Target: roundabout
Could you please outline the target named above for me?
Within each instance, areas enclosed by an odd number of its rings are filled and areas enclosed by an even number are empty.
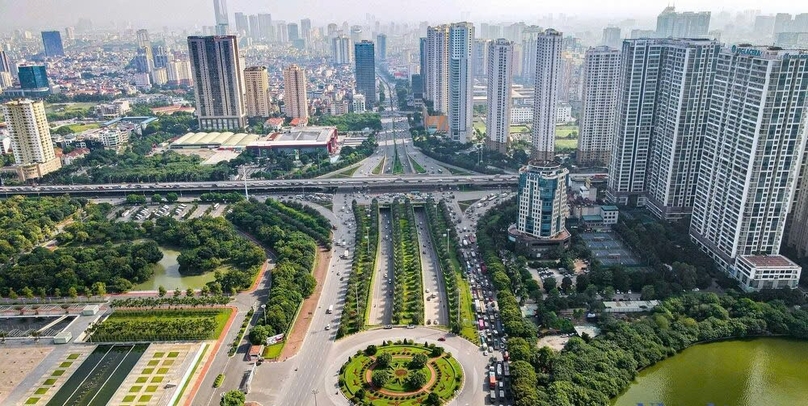
[[[345,363],[340,367],[338,384],[342,394],[356,404],[379,406],[437,405],[442,404],[454,397],[463,385],[463,371],[458,361],[441,346],[425,342],[420,345],[405,339],[394,342],[382,341],[381,345],[371,345],[349,357]]]

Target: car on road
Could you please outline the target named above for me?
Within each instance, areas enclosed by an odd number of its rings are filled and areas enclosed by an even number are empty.
[[[326,330],[330,330],[331,328],[330,324],[326,324],[325,329]]]
[[[392,325],[388,324],[389,325],[385,325],[384,328],[385,329],[392,329]]]
[[[444,337],[439,337],[438,340],[440,342],[446,341],[446,338]]]
[[[416,327],[415,325],[411,324],[407,326],[407,329],[415,329]]]

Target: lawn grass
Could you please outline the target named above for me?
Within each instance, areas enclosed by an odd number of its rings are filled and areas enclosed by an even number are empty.
[[[61,368],[67,368],[71,366],[72,364],[72,362],[63,362],[58,366]]]
[[[556,131],[555,129],[556,137],[559,138],[565,138],[569,136],[572,132],[578,132],[578,126],[556,126]]]
[[[129,403],[134,401],[136,397],[135,395],[127,395],[123,397],[123,402]]]
[[[53,104],[45,102],[45,109],[46,113],[50,113],[59,112],[70,112],[91,109],[96,105],[96,103],[88,102],[62,103],[55,103]]]
[[[66,358],[69,360],[74,360],[78,358],[79,358],[80,354],[71,354]]]
[[[273,359],[278,358],[283,348],[284,343],[277,343],[265,347],[263,355],[264,359]]]
[[[355,172],[359,169],[361,165],[357,165],[355,166],[347,169],[337,173],[331,177],[335,178],[352,177]]]
[[[159,365],[160,360],[152,360],[147,363],[147,366],[155,366]]]
[[[143,376],[136,378],[135,384],[136,383],[140,384],[144,383],[147,383],[148,379],[148,377]]]
[[[100,128],[100,125],[96,123],[89,123],[87,124],[72,124],[68,126],[73,132],[78,133],[88,130]]]
[[[65,370],[56,370],[50,375],[53,376],[62,376],[65,372]]]
[[[478,199],[474,199],[472,200],[466,200],[458,201],[458,204],[460,208],[463,212],[468,208],[478,201]]]
[[[530,131],[529,127],[525,125],[512,125],[514,126],[510,126],[509,131],[511,133],[526,133]]]
[[[54,385],[56,381],[57,380],[53,378],[49,378],[45,380],[43,384],[46,385]]]
[[[408,156],[409,159],[412,165],[412,168],[417,172],[415,173],[421,174],[426,173],[426,170],[417,162],[410,156]]]
[[[471,175],[471,173],[465,170],[448,166],[443,166],[453,175],[464,176]]]
[[[40,399],[41,398],[32,397],[30,399],[29,397],[25,403],[27,405],[32,405],[38,403],[38,402]]]
[[[479,344],[479,339],[476,327],[472,299],[469,284],[460,274],[456,274],[457,281],[457,285],[459,292],[459,300],[461,323],[461,329],[460,334],[462,337],[475,344]],[[452,261],[456,261],[454,257]]]
[[[573,139],[561,138],[563,139],[556,138],[555,143],[556,150],[557,149],[576,149],[578,144],[578,140],[577,139]]]
[[[386,157],[383,157],[377,166],[372,170],[372,174],[377,175],[379,175],[383,171],[386,159]]]
[[[42,395],[46,393],[48,389],[49,388],[38,388],[35,392],[36,395]]]
[[[392,172],[394,175],[403,174],[404,170],[403,165],[400,159],[400,157],[396,149],[394,161],[392,168]]]

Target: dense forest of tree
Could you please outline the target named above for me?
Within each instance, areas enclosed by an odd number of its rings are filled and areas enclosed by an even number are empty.
[[[45,197],[36,199],[19,196],[14,196],[4,200],[0,207],[0,264],[8,264],[12,258],[22,251],[31,250],[37,244],[49,238],[56,230],[57,224],[73,214],[81,207],[86,204],[86,200],[66,197]]]

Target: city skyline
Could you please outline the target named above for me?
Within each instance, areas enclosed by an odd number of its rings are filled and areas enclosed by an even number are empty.
[[[333,21],[365,22],[366,13],[383,20],[415,23],[425,20],[419,10],[426,8],[430,10],[429,21],[490,21],[507,22],[540,20],[550,14],[559,17],[600,20],[619,18],[640,18],[655,22],[657,15],[671,3],[664,0],[655,0],[639,3],[622,0],[603,1],[594,3],[583,0],[575,0],[554,4],[539,4],[525,0],[517,0],[502,4],[490,0],[467,2],[452,1],[439,4],[425,0],[415,0],[402,10],[394,10],[379,0],[364,0],[357,4],[353,1],[341,0],[331,3],[327,9],[318,6],[316,0],[261,6],[246,0],[228,0],[227,7],[231,28],[235,26],[234,13],[271,13],[276,19],[297,20],[310,17],[313,26],[323,26]],[[99,2],[89,0],[67,1],[29,0],[23,9],[16,0],[0,0],[0,26],[36,30],[74,25],[81,17],[98,22],[113,21],[118,26],[127,21],[134,26],[163,27],[216,25],[212,0],[180,0],[169,2],[154,2],[148,5],[118,0]],[[727,0],[712,1],[708,8],[696,0],[686,0],[675,3],[677,10],[686,11],[736,12],[748,9],[760,10],[763,15],[781,12],[798,13],[802,11],[798,4],[781,0],[762,3],[752,0],[731,1]],[[489,13],[494,8],[499,13]],[[106,23],[98,26],[108,28]],[[360,13],[355,10],[369,10]],[[118,19],[113,16],[127,16]]]

